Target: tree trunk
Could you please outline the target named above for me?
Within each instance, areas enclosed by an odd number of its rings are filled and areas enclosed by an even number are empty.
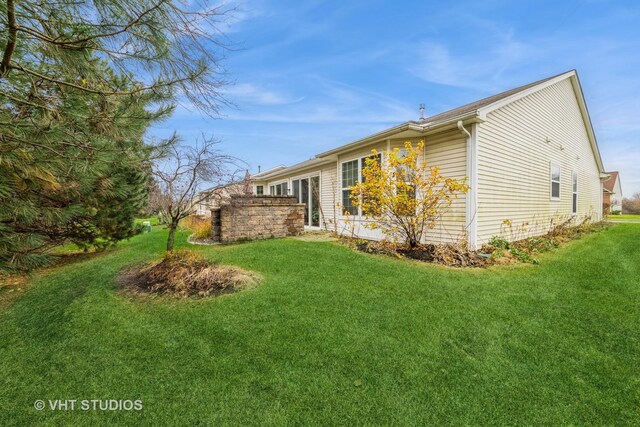
[[[9,71],[12,56],[16,46],[18,25],[17,24],[15,14],[15,7],[14,0],[7,0],[6,4],[7,12],[7,21],[8,33],[7,42],[0,65],[0,77],[4,77]]]
[[[176,223],[171,222],[169,226],[169,233],[167,243],[167,251],[172,251],[174,246],[175,235],[177,227],[177,223]]]

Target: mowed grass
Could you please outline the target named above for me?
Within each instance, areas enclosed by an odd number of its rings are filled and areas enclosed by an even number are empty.
[[[436,424],[583,425],[637,425],[640,417],[640,225],[618,224],[541,257],[541,264],[470,270],[458,270],[354,252],[335,243],[274,240],[223,247],[193,246],[211,259],[256,271],[265,278],[257,289],[209,300],[169,300],[125,296],[116,289],[115,279],[122,267],[159,257],[165,245],[166,231],[158,229],[121,244],[117,249],[35,275],[27,291],[1,308],[0,318],[0,425],[432,425]],[[143,411],[37,411],[33,406],[35,399],[141,399]],[[178,247],[187,246],[185,234],[179,235]]]
[[[630,220],[635,221],[639,221],[640,223],[640,215],[634,214],[621,214],[617,215],[609,215],[607,216],[607,220],[612,221],[628,221]]]

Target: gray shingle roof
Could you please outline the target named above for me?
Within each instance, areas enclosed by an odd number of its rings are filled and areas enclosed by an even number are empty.
[[[538,81],[537,81],[487,97],[477,101],[449,110],[426,118],[422,120],[415,121],[411,121],[411,123],[422,125],[430,124],[447,121],[453,118],[474,112],[484,107],[504,99],[508,97],[550,80],[567,73],[567,71]]]
[[[476,112],[485,107],[543,83],[554,79],[575,70],[571,70],[552,76],[518,87],[496,94],[450,110],[419,120],[411,120],[397,126],[397,127],[414,125],[421,126],[429,126],[450,121],[458,117],[462,117]],[[369,137],[347,144],[317,155],[318,157],[307,160],[289,167],[271,170],[273,171],[263,172],[260,176],[254,175],[254,178],[264,179],[281,174],[286,171],[295,170],[308,166],[323,162],[322,156],[332,153],[340,149],[353,146],[364,141]],[[393,130],[393,128],[382,132]]]

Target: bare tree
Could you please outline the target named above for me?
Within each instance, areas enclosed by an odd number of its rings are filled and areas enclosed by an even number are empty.
[[[636,193],[630,198],[624,198],[622,201],[622,213],[631,214],[640,214],[640,193]]]
[[[203,185],[208,184],[220,185],[224,183],[232,182],[238,169],[239,159],[224,154],[215,147],[220,141],[204,136],[192,146],[173,144],[166,149],[166,155],[155,162],[152,172],[156,182],[155,194],[150,198],[150,202],[154,204],[153,209],[157,210],[169,229],[167,244],[167,251],[173,251],[175,235],[180,220],[194,213],[197,204],[207,197],[207,193],[201,192]]]

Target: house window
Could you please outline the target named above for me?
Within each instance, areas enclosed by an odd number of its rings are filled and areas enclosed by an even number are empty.
[[[574,171],[572,175],[572,213],[575,214],[577,213],[578,205],[578,177],[577,172]]]
[[[256,194],[259,195],[263,195],[264,193],[264,187],[262,185],[258,185],[257,187],[256,185]]]
[[[362,175],[362,171],[367,165],[367,159],[371,159],[376,161],[380,167],[382,159],[381,154],[377,154],[371,156],[365,157],[360,159],[360,176],[363,183],[364,181],[364,176]]]
[[[550,175],[551,183],[551,199],[560,199],[560,190],[561,170],[559,165],[551,162],[551,171]]]
[[[300,203],[302,202],[300,196],[300,180],[293,180],[292,182],[292,186],[293,194],[296,198],[297,202]]]
[[[361,182],[365,182],[365,178],[362,172],[363,170],[367,165],[367,159],[371,159],[376,161],[379,167],[381,164],[382,158],[381,154],[376,154],[378,155],[365,157],[360,159],[360,174]],[[370,213],[363,208],[362,210],[361,208],[361,214],[366,216]]]
[[[351,198],[351,191],[349,187],[353,186],[358,182],[364,182],[364,177],[361,172],[366,166],[366,159],[376,159],[379,165],[382,160],[381,153],[374,156],[369,156],[342,163],[342,204],[345,213],[349,213],[351,215],[359,215],[360,213],[358,207],[353,205]]]
[[[399,181],[396,188],[396,192],[404,192],[407,196],[407,200],[411,200],[416,198],[416,188],[413,184],[414,179],[413,172],[409,166],[405,165],[397,165],[397,178]],[[398,159],[402,160],[408,155],[408,151],[405,149],[401,149],[398,154]],[[407,212],[407,215],[411,215],[411,213]]]
[[[358,215],[358,208],[352,204],[351,196],[351,191],[350,187],[354,185],[358,182],[359,174],[359,160],[358,159],[342,163],[342,178],[341,182],[342,192],[342,202],[344,213],[348,213],[351,215]]]
[[[283,182],[283,183],[270,186],[270,194],[273,195],[287,195],[288,193],[288,184],[287,182]]]

